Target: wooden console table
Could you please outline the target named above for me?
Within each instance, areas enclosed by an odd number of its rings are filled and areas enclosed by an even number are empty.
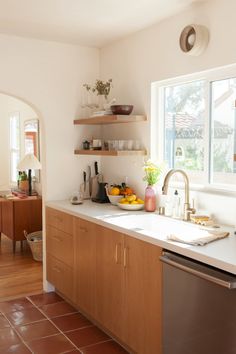
[[[16,241],[21,241],[21,247],[24,240],[25,240],[24,231],[25,229],[29,233],[42,230],[42,200],[40,197],[34,198],[30,198],[22,199],[17,198],[15,199],[8,199],[0,198],[0,235],[2,233],[11,239],[13,243],[13,251],[15,254],[16,245]]]

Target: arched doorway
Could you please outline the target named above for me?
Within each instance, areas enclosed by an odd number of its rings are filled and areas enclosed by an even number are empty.
[[[20,195],[19,182],[18,178],[19,174],[17,167],[19,163],[27,153],[32,153],[36,155],[37,159],[41,160],[41,121],[40,116],[36,109],[30,104],[24,100],[5,93],[0,93],[0,129],[1,133],[0,146],[0,198],[1,202],[0,211],[0,229],[1,233],[0,254],[1,269],[0,276],[0,300],[23,295],[41,292],[43,288],[43,278],[42,263],[34,260],[31,252],[26,242],[23,238],[22,233],[24,228],[28,232],[36,231],[36,229],[42,228],[42,204],[41,200],[42,190],[42,175],[37,171],[33,171],[33,184],[34,196]]]

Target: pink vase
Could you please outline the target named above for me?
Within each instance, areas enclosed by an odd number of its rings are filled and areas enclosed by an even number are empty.
[[[145,195],[144,206],[146,211],[150,212],[154,212],[156,209],[156,192],[154,186],[148,185],[145,190]]]

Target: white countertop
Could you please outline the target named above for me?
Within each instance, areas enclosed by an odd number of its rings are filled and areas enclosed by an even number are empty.
[[[203,246],[194,246],[167,240],[167,235],[179,228],[185,226],[194,227],[198,226],[156,214],[157,213],[148,213],[144,211],[136,211],[134,212],[122,210],[117,207],[110,204],[102,204],[86,201],[80,205],[73,205],[68,201],[54,201],[46,203],[46,206],[51,207],[56,209],[112,229],[158,246],[167,250],[172,251],[231,273],[236,275],[236,236],[233,229],[222,225],[220,231],[229,231],[231,236],[213,242]]]

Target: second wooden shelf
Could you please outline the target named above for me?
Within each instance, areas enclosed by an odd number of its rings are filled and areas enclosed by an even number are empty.
[[[146,150],[109,150],[111,151],[105,150],[84,150],[76,149],[74,152],[74,154],[81,155],[89,155],[108,156],[124,156],[141,155],[146,155]]]

